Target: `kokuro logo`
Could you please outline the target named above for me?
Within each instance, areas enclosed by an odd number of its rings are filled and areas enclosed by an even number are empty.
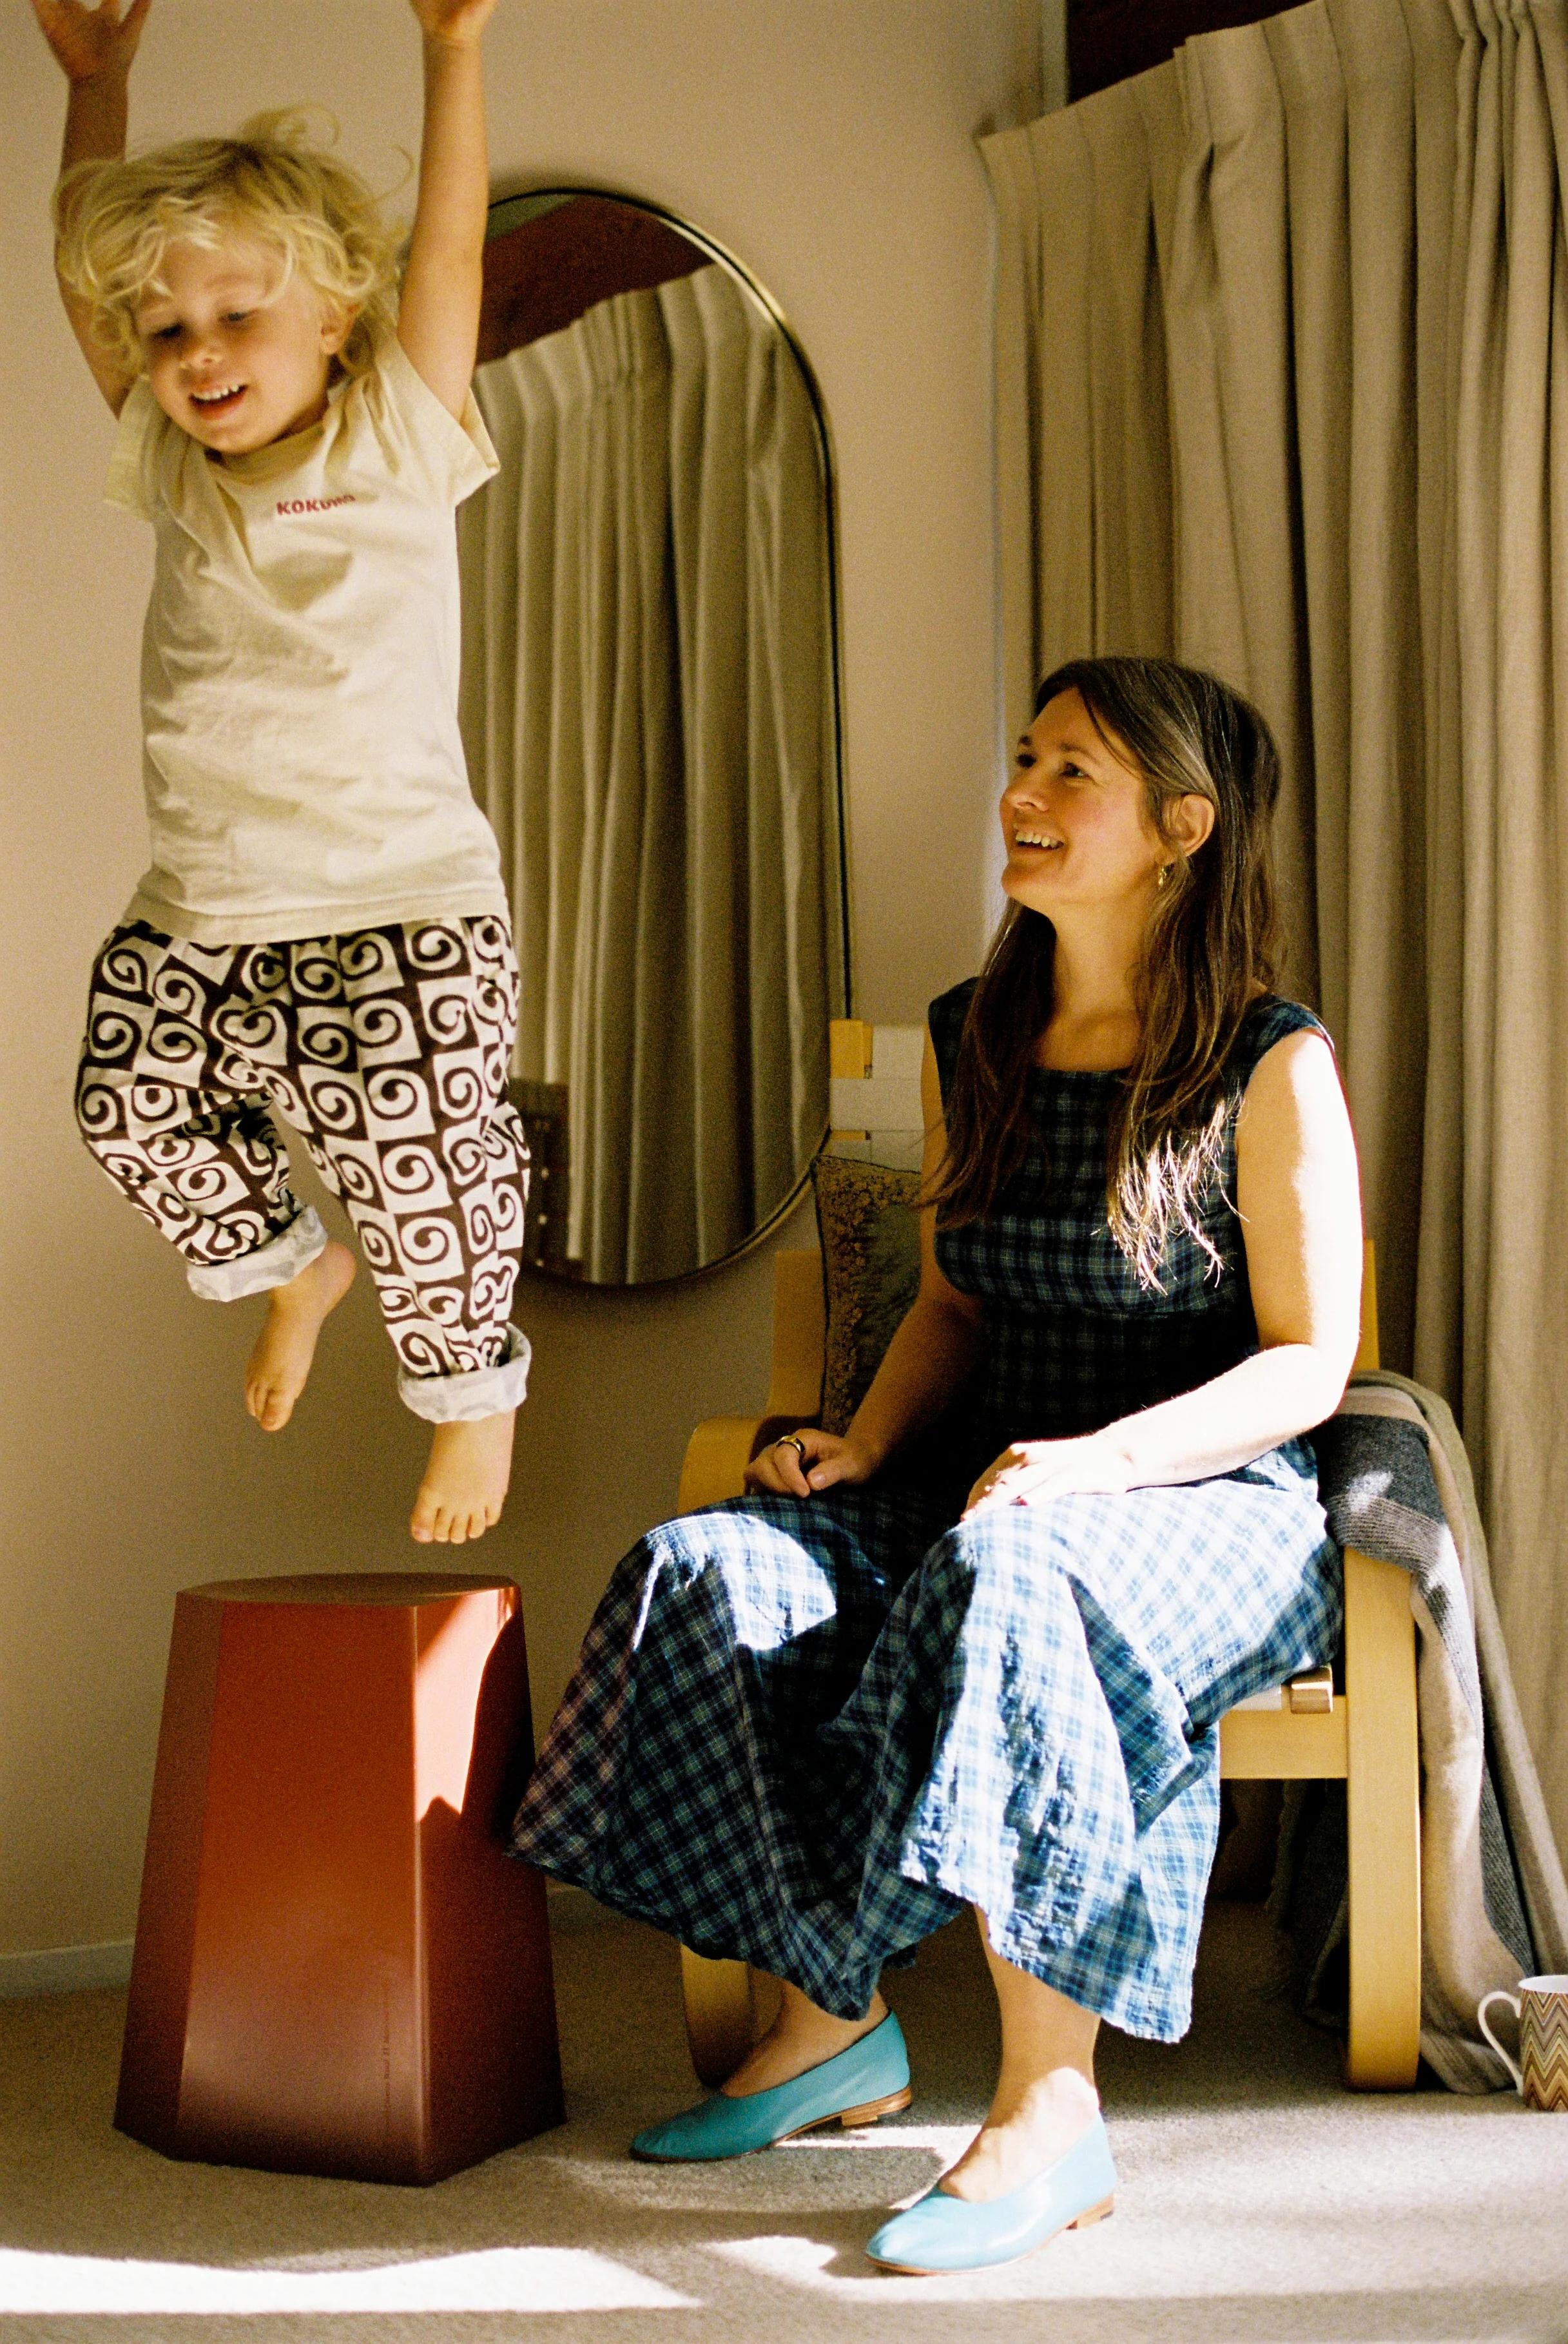
[[[276,510],[278,516],[289,516],[327,511],[358,500],[353,494],[346,492],[329,499],[299,499],[278,501]]]

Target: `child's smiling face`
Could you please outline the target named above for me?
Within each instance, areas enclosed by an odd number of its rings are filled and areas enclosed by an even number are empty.
[[[331,359],[346,338],[352,319],[332,308],[297,270],[279,291],[282,264],[261,246],[237,238],[212,248],[184,240],[170,242],[160,268],[167,292],[150,293],[136,313],[152,392],[166,413],[191,437],[220,455],[248,453],[313,424],[325,410]]]

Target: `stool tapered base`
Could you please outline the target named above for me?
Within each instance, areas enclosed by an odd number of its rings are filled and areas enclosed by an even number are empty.
[[[531,1746],[522,1624],[516,1589],[501,1580],[391,1574],[235,1581],[187,1591],[177,1598],[115,2123],[169,2157],[416,2185],[439,2179],[560,2121],[563,2116],[543,1879],[504,1854],[501,1831]]]

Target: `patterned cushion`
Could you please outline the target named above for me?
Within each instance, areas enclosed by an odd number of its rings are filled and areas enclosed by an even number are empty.
[[[916,1298],[920,1274],[916,1173],[824,1155],[813,1167],[826,1305],[824,1363],[820,1420],[825,1430],[843,1433],[871,1382],[895,1329]]]

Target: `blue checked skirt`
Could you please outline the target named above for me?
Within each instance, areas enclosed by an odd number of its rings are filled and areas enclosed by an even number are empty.
[[[807,1500],[750,1498],[664,1524],[638,1542],[613,1574],[515,1820],[516,1854],[710,1955],[745,1958],[845,2018],[864,2014],[880,1975],[966,1904],[980,1909],[997,1953],[1130,2033],[1174,2041],[1189,2026],[1193,1961],[1219,1819],[1219,1719],[1234,1702],[1332,1654],[1340,1618],[1340,1561],[1324,1526],[1310,1443],[1297,1440],[1236,1472],[1187,1486],[1067,1498],[958,1521],[970,1480],[1010,1440],[1083,1429],[1206,1379],[1257,1346],[1234,1213],[1221,1197],[1207,1216],[1226,1274],[1205,1281],[1199,1250],[1148,1312],[1166,1323],[1142,1350],[1125,1287],[1094,1299],[1120,1270],[1103,1255],[1105,1137],[1114,1076],[1040,1076],[1057,1096],[1038,1102],[1041,1141],[993,1221],[943,1235],[944,1269],[985,1297],[992,1346],[973,1401],[928,1450],[946,1463]],[[1260,1004],[1236,1046],[1237,1099],[1264,1047],[1311,1019],[1291,1004]],[[1066,1187],[1092,1162],[1097,1177],[1077,1229],[1086,1262],[1071,1288]],[[948,1076],[967,987],[933,1007],[939,1069]],[[1167,1305],[1187,1283],[1189,1380],[1168,1381],[1182,1346]],[[1028,1307],[1027,1224],[1034,1222],[1044,1295]],[[1216,1185],[1234,1194],[1232,1157]]]

